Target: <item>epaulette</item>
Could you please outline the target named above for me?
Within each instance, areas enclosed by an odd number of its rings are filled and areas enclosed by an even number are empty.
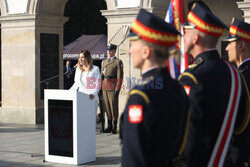
[[[179,81],[183,76],[187,76],[192,79],[195,84],[198,85],[198,81],[194,75],[188,72],[185,72],[181,74],[178,78]]]
[[[203,63],[203,59],[200,57],[196,60],[195,61],[195,62],[187,67],[192,70],[193,70],[197,67]]]
[[[131,96],[136,94],[141,96],[145,101],[146,103],[150,103],[150,101],[148,97],[145,92],[141,91],[143,90],[136,89],[134,89],[129,92],[129,97],[128,98]]]

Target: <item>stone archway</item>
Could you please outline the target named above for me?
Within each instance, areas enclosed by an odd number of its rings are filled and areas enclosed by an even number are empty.
[[[1,0],[0,3],[0,5],[2,16],[7,16],[9,13],[14,14],[42,14],[59,16],[63,16],[64,12],[64,7],[66,3],[69,0]],[[20,4],[22,4],[21,6],[21,10],[20,8]]]

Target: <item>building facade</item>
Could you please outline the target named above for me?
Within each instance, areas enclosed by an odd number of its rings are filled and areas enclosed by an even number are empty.
[[[43,97],[43,90],[48,85],[42,80],[63,72],[63,25],[69,19],[64,17],[64,11],[67,0],[0,0],[0,5],[1,15],[0,19],[1,25],[1,51],[2,97],[2,105],[0,111],[0,122],[17,123],[25,123],[32,124],[43,123],[44,108]],[[124,80],[119,99],[119,109],[121,113],[124,107],[129,89],[135,84],[140,75],[140,71],[133,68],[129,54],[128,55],[129,44],[125,37],[140,8],[144,8],[153,13],[163,18],[165,17],[170,0],[106,0],[107,6],[107,10],[101,11],[103,16],[107,18],[108,33],[108,42],[119,45],[116,55],[124,62]],[[243,18],[245,21],[250,22],[250,0],[239,1],[229,0],[204,0],[216,15],[229,26],[233,17]],[[58,89],[63,88],[63,78],[59,77],[50,88]],[[184,0],[186,5],[192,0]],[[222,46],[218,44],[218,50]]]

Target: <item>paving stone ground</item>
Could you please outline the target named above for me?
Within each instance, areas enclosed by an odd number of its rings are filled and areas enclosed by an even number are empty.
[[[4,124],[0,123],[0,167],[41,167],[45,166],[50,167],[72,167],[76,165],[69,165],[57,163],[48,162],[44,162],[44,125],[34,125],[12,124]],[[86,164],[80,165],[78,166],[85,167],[120,167],[121,153],[120,141],[118,135],[104,134],[99,133],[100,129],[100,125],[97,124],[96,135],[96,161]]]

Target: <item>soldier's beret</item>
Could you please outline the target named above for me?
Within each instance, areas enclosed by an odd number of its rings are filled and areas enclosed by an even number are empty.
[[[194,4],[190,12],[188,13],[187,20],[183,26],[184,28],[188,28],[197,29],[202,32],[213,36],[217,36],[218,37],[222,35],[224,31],[224,29],[228,29],[226,25],[217,17],[210,11],[206,8],[198,3],[194,3]]]
[[[142,39],[149,42],[156,44],[161,45],[171,46],[175,44],[178,35],[180,34],[173,25],[166,22],[164,20],[157,16],[143,9],[140,9],[140,10],[137,17],[133,23],[130,32],[127,37],[129,40],[133,40]]]
[[[233,18],[229,31],[229,35],[223,40],[226,41],[234,41],[238,39],[239,39],[243,40],[247,42],[250,42],[250,24],[247,23],[239,19],[235,18]]]

